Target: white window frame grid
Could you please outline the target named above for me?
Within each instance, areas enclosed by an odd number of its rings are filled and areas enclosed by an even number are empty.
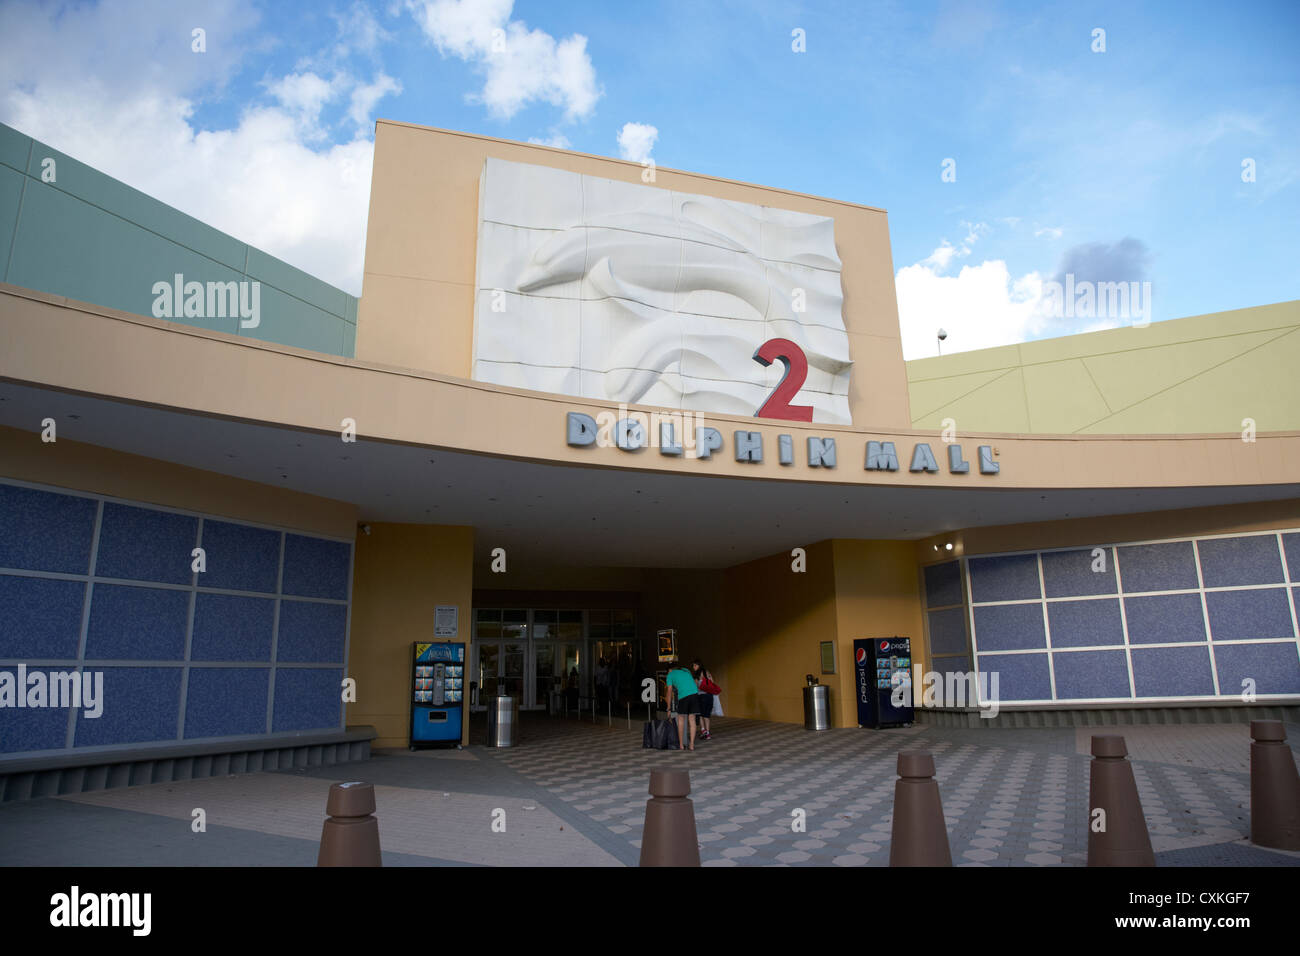
[[[966,615],[972,665],[978,675],[981,657],[1047,654],[1052,693],[1051,699],[1018,699],[997,702],[1001,709],[1057,705],[1086,706],[1096,704],[1172,704],[1220,702],[1242,698],[1240,690],[1223,691],[1219,682],[1215,646],[1291,644],[1300,660],[1300,622],[1295,591],[1300,582],[1292,580],[1282,536],[1300,533],[1300,527],[1262,531],[1233,532],[1088,545],[963,555],[961,560],[966,606]],[[1276,589],[1283,588],[1289,607],[1293,635],[1289,638],[1271,638],[1214,640],[1206,601],[1209,593]],[[1190,647],[1207,649],[1215,691],[1212,695],[1165,697],[1137,697],[1132,659],[1134,649]],[[1203,541],[1248,537],[1274,537],[1281,566],[1282,582],[1205,587],[1199,543]],[[1195,594],[1200,598],[1205,636],[1202,641],[1130,643],[1124,598],[1168,595]],[[1119,548],[1191,542],[1198,583],[1194,588],[1126,592],[1123,587]],[[1057,698],[1054,657],[1058,654],[1124,650],[1131,697]],[[1094,645],[1053,649],[1047,605],[1057,602],[1075,602],[1090,600],[1119,600],[1124,644]],[[1053,553],[1093,551],[1100,548],[1108,554],[1115,572],[1115,591],[1104,594],[1047,597],[1041,556]],[[1045,643],[1041,648],[979,651],[975,619],[975,608],[1034,604],[1042,606]],[[1039,598],[974,602],[969,563],[974,560],[1032,555],[1036,557],[1040,594]],[[1254,694],[1255,700],[1278,701],[1300,701],[1300,694]]]
[[[77,671],[130,667],[181,668],[176,737],[145,741],[76,747],[74,742],[79,708],[69,707],[64,746],[58,748],[0,753],[0,760],[36,757],[70,752],[85,753],[109,752],[124,748],[246,741],[302,731],[273,731],[276,676],[278,669],[341,670],[346,677],[350,656],[351,616],[356,543],[351,539],[148,502],[9,478],[0,476],[0,484],[96,501],[87,574],[0,567],[0,575],[81,582],[85,584],[76,659],[45,657],[12,658],[0,656],[0,667],[11,668],[21,664],[39,668],[55,667]],[[190,584],[181,584],[100,576],[96,572],[104,505],[111,504],[197,518],[195,547],[202,547],[205,519],[279,533],[276,592],[261,592],[199,586],[200,572],[190,571]],[[85,659],[93,589],[96,584],[127,586],[189,592],[183,659],[179,660]],[[184,736],[190,668],[241,669],[268,669],[269,673],[264,731],[251,734],[192,737]],[[191,661],[195,604],[199,593],[274,600],[270,657],[269,661]],[[343,657],[342,662],[278,662],[279,613],[284,600],[346,606]],[[283,594],[284,564],[288,534],[349,545],[346,598],[341,600]],[[338,731],[346,728],[346,704],[340,707]]]

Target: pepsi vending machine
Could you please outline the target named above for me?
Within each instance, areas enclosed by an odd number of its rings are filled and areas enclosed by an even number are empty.
[[[913,696],[911,685],[911,673],[912,661],[909,638],[903,637],[860,639],[854,640],[855,676],[859,727],[881,728],[911,725],[914,719]],[[899,687],[903,688],[896,696],[895,689]],[[895,704],[900,698],[902,706]]]
[[[465,647],[464,643],[442,643],[418,642],[413,645],[413,686],[410,749],[433,746],[442,743],[460,746],[462,735],[462,709],[464,697],[464,667]]]

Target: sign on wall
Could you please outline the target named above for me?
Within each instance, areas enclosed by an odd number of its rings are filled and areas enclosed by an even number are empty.
[[[473,376],[480,381],[584,397],[697,411],[782,418],[851,425],[847,395],[851,363],[842,312],[841,269],[831,218],[662,189],[492,158],[486,161],[480,182]]]
[[[458,606],[437,606],[435,613],[435,637],[458,637]]]

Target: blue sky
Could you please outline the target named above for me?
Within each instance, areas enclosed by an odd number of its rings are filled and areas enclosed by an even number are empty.
[[[541,140],[596,154],[639,156],[652,138],[619,144],[626,123],[654,127],[650,154],[658,164],[886,208],[907,358],[933,354],[934,328],[949,328],[949,352],[1125,323],[1112,317],[1064,318],[1043,312],[1041,283],[1069,271],[1081,279],[1150,281],[1152,320],[1300,298],[1300,3],[759,3],[457,2],[171,3],[158,0],[110,5],[9,3],[0,8],[0,119],[352,292],[359,292],[373,119],[381,117],[520,140]],[[190,51],[194,26],[206,29],[206,53]],[[500,29],[510,55],[490,48],[491,30]],[[941,181],[942,162],[955,160],[956,181]],[[1255,182],[1242,182],[1244,159],[1254,159]],[[792,51],[794,29],[804,30],[806,52]],[[1094,52],[1096,28],[1105,29],[1105,52]]]

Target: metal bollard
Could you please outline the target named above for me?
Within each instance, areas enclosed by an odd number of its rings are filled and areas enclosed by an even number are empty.
[[[317,863],[318,867],[350,866],[357,867],[382,867],[382,859],[377,819],[373,815],[376,808],[373,784],[359,782],[348,782],[331,786],[327,800],[328,819],[324,822]]]
[[[890,867],[921,866],[953,866],[938,784],[933,778],[936,772],[933,756],[929,752],[905,751],[898,754],[897,769],[900,779],[896,782],[889,863]]]
[[[663,866],[700,867],[699,847],[692,802],[688,797],[690,790],[689,772],[684,770],[655,770],[650,773],[649,791],[652,798],[647,802],[639,863],[640,867],[659,867]]]
[[[1252,739],[1250,765],[1251,778],[1250,841],[1258,845],[1287,850],[1300,850],[1300,779],[1292,752],[1287,744],[1284,726],[1281,720],[1251,720],[1250,731]]]
[[[1090,765],[1087,866],[1156,866],[1154,855],[1131,764],[1126,760],[1127,752],[1123,735],[1094,735],[1091,740],[1091,751],[1094,758]],[[1097,810],[1104,811],[1104,815],[1098,817]]]

